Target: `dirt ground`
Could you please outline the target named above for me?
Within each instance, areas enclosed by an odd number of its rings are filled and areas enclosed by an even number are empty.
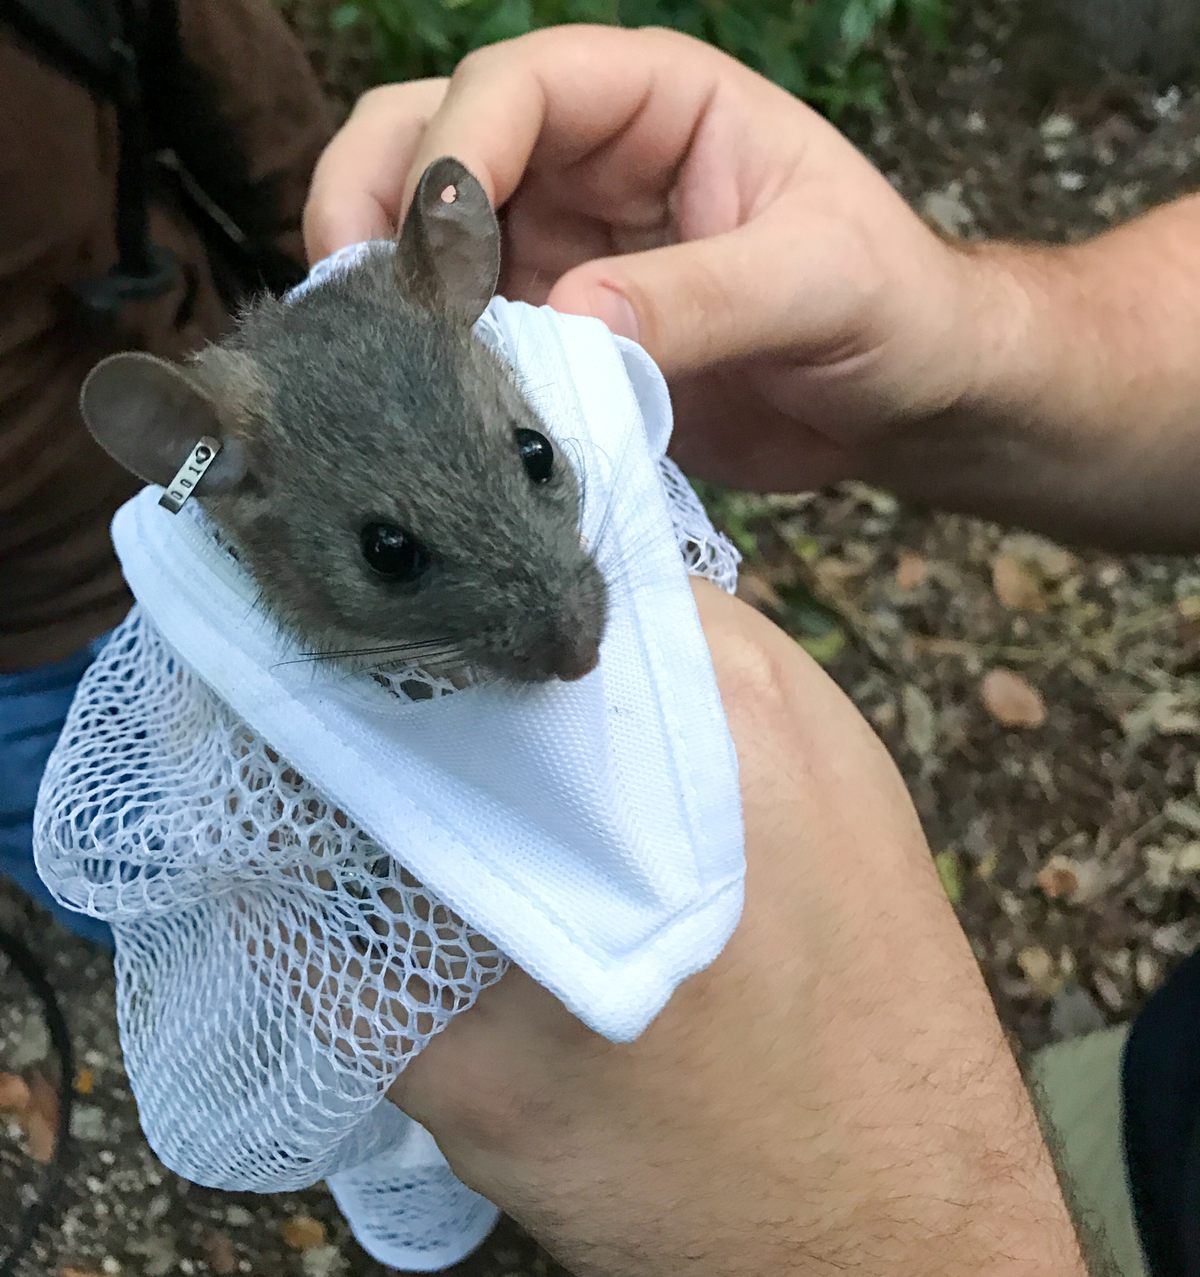
[[[885,738],[913,791],[940,868],[1011,1033],[1025,1047],[1127,1017],[1177,959],[1200,942],[1200,777],[1194,757],[1200,726],[1200,570],[1195,563],[1071,553],[1044,540],[961,518],[932,516],[854,487],[821,498],[768,502],[725,496],[721,516],[749,554],[746,591],[816,652]],[[1133,82],[1046,93],[1031,77],[1038,50],[1015,29],[1013,4],[974,6],[944,55],[898,45],[888,51],[897,107],[885,120],[853,129],[860,144],[923,213],[953,233],[1060,240],[1091,232],[1192,186],[1200,158],[1200,92]],[[269,1277],[379,1277],[385,1271],[357,1249],[323,1189],[288,1197],[235,1196],[196,1189],[162,1169],[144,1143],[119,1059],[109,962],[0,895],[0,921],[19,919],[48,961],[70,1021],[80,1065],[74,1163],[61,1210],[23,1271],[32,1276],[260,1274]],[[34,1011],[14,977],[0,975],[0,1070],[34,1066],[47,1052]],[[498,1277],[562,1272],[507,1223],[461,1272]],[[0,1201],[28,1197],[38,1169],[0,1129]],[[306,9],[300,26],[328,73],[344,81],[361,67],[354,49],[333,52]],[[320,1227],[286,1227],[295,1215],[317,1220]],[[304,1231],[316,1246],[294,1247]]]

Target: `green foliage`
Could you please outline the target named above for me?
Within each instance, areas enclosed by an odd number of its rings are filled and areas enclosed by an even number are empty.
[[[790,91],[802,96],[835,117],[848,109],[878,109],[884,102],[885,79],[879,61],[870,54],[879,30],[897,21],[912,22],[932,38],[941,38],[948,0],[730,0],[347,0],[332,12],[336,29],[365,29],[373,43],[382,79],[408,79],[447,73],[469,50],[546,26],[580,22],[675,28],[720,47]]]

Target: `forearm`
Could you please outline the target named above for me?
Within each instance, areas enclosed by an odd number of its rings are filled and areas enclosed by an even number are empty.
[[[1200,504],[1193,495],[1200,459],[1200,197],[1189,197],[1079,246],[1047,248],[992,245],[966,251],[964,265],[977,309],[975,330],[982,335],[974,385],[956,410],[872,458],[873,478],[921,501],[1031,527],[1071,540],[1118,548],[1185,552],[1200,547]]]

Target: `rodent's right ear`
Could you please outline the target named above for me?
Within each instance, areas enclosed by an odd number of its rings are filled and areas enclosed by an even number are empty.
[[[462,163],[449,156],[430,163],[421,178],[397,240],[396,271],[401,290],[413,301],[447,314],[467,326],[474,324],[491,300],[498,282],[500,262],[500,228],[484,188]]]
[[[245,476],[245,456],[242,447],[228,435],[215,404],[180,367],[147,353],[131,352],[112,355],[95,366],[83,384],[79,407],[88,429],[99,444],[123,467],[148,483],[167,485],[202,435],[221,439],[222,449],[198,486],[205,494],[230,490]]]

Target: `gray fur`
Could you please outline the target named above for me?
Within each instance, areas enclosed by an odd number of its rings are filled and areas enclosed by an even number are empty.
[[[471,334],[464,309],[438,310],[410,299],[391,251],[381,250],[293,302],[259,301],[243,315],[233,335],[204,351],[185,373],[196,395],[217,406],[222,440],[236,449],[246,471],[240,482],[195,492],[257,582],[265,606],[315,653],[348,653],[390,645],[429,643],[428,653],[453,648],[453,666],[474,665],[505,678],[528,682],[580,676],[594,665],[605,623],[608,594],[601,573],[579,537],[580,495],[577,477],[558,448],[551,481],[536,486],[525,472],[513,433],[518,426],[543,430],[508,369]],[[361,554],[360,529],[373,519],[396,524],[422,541],[434,557],[430,571],[415,585],[388,583],[371,572]],[[89,414],[85,392],[85,413],[96,436],[105,437],[106,421]],[[359,668],[359,657],[330,656]]]

